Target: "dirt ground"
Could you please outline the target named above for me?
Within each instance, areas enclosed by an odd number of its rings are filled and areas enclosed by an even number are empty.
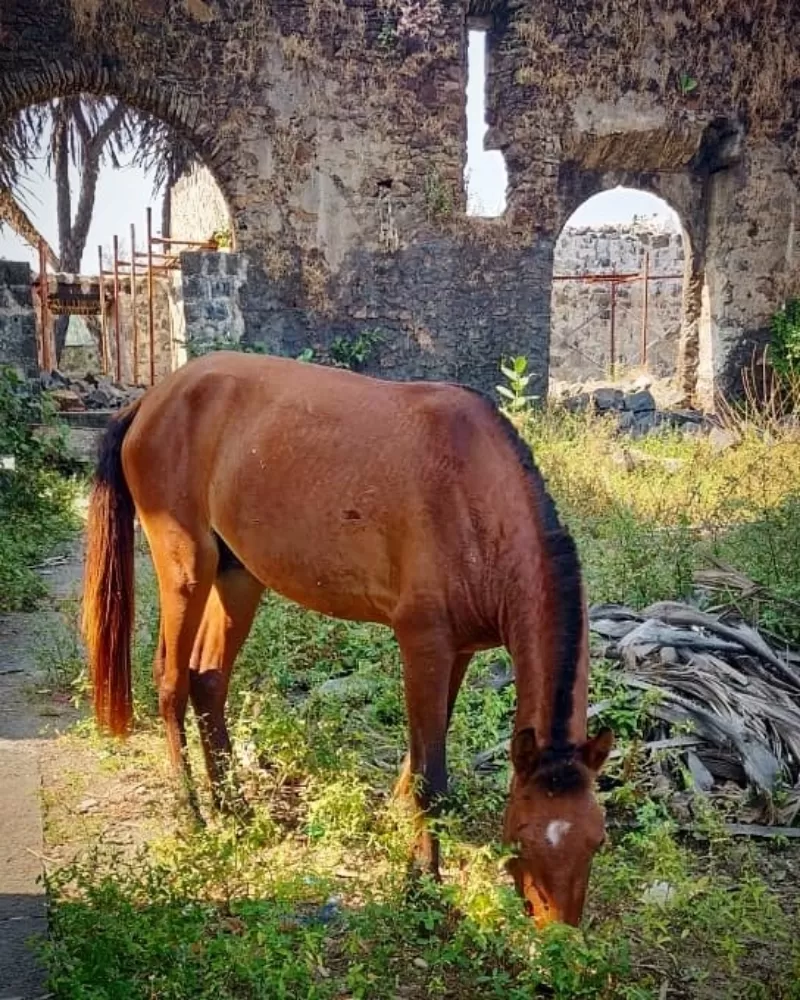
[[[40,878],[46,868],[59,866],[96,841],[131,851],[170,826],[171,806],[163,748],[155,733],[140,732],[123,744],[111,748],[74,731],[86,713],[77,711],[69,694],[58,689],[56,664],[73,639],[64,615],[79,595],[84,551],[80,539],[39,569],[48,585],[49,597],[36,612],[0,616],[0,875],[0,1000],[31,1000],[47,996],[43,973],[29,944],[46,930],[46,900]]]

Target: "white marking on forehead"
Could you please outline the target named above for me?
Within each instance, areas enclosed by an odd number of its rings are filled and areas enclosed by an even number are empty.
[[[557,847],[565,834],[570,830],[572,824],[564,820],[553,820],[548,825],[546,829],[545,835],[548,842],[552,847]]]

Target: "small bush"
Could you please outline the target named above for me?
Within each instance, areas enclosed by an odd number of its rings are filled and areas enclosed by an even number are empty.
[[[772,323],[771,356],[770,360],[774,369],[778,375],[785,378],[800,375],[800,299],[790,299],[773,317]]]
[[[43,585],[33,568],[55,544],[66,539],[76,527],[74,504],[77,491],[76,483],[65,478],[58,470],[65,468],[63,442],[57,434],[41,438],[33,432],[36,425],[58,428],[54,409],[46,395],[36,392],[11,368],[0,369],[0,459],[4,460],[0,473],[0,611],[28,609],[43,592]]]

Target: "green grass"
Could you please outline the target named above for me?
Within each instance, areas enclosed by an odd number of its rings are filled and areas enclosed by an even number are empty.
[[[45,946],[51,989],[59,999],[286,998],[377,1000],[400,998],[617,998],[629,1000],[666,997],[800,1000],[800,945],[794,851],[782,844],[757,849],[728,839],[714,810],[700,811],[694,837],[679,832],[637,751],[645,707],[618,681],[614,665],[598,660],[593,669],[591,700],[610,703],[594,724],[614,727],[623,753],[610,763],[604,798],[611,823],[609,841],[595,863],[584,929],[535,932],[512,893],[497,840],[509,776],[507,763],[485,777],[473,772],[472,756],[509,736],[513,689],[498,692],[482,682],[501,651],[476,658],[458,703],[450,736],[451,808],[442,822],[445,882],[410,892],[405,873],[411,823],[388,796],[406,746],[399,654],[387,629],[324,619],[272,596],[265,601],[237,666],[229,705],[240,779],[257,812],[254,824],[242,834],[222,821],[199,833],[179,827],[132,858],[100,846],[50,874],[52,934]],[[800,463],[795,440],[767,442],[749,430],[739,447],[716,454],[706,443],[665,437],[635,445],[648,458],[630,472],[619,460],[619,443],[602,423],[547,413],[529,420],[524,429],[579,544],[592,601],[619,600],[635,606],[688,593],[694,571],[715,556],[729,561],[763,587],[741,609],[756,623],[796,641],[800,636],[800,546]],[[140,577],[135,670],[136,711],[140,726],[152,725],[155,707],[150,670],[157,616],[152,578]],[[320,683],[347,676],[336,694],[319,695]]]

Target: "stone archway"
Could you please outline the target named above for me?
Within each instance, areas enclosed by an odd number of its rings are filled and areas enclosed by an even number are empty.
[[[707,342],[704,347],[705,355],[711,350],[711,336],[708,323],[701,325],[703,291],[706,287],[707,203],[707,187],[701,174],[688,169],[669,171],[636,171],[628,170],[590,171],[570,163],[561,172],[560,233],[576,210],[594,196],[618,187],[637,190],[653,196],[666,204],[678,218],[681,229],[683,280],[673,380],[688,400],[696,400],[698,387],[698,371],[701,352],[701,331]]]
[[[663,199],[639,190],[619,186],[599,192],[584,202],[567,220],[555,244],[551,311],[550,378],[568,381],[602,378],[642,369],[659,378],[673,377],[677,371],[683,321],[685,257],[691,255],[691,243],[678,215]],[[637,215],[622,221],[626,203],[636,203],[639,194]]]

